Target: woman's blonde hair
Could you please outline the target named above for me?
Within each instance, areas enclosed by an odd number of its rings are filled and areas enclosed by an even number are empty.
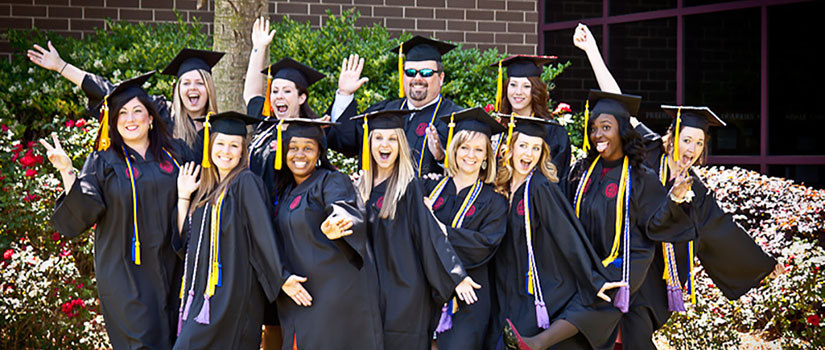
[[[188,119],[193,116],[189,116],[183,104],[180,89],[181,80],[177,79],[174,88],[172,102],[172,116],[174,123],[173,136],[183,140],[192,148],[196,148],[195,144],[198,136],[198,133],[194,126],[193,122]],[[197,70],[204,82],[207,93],[207,97],[206,112],[218,113],[218,108],[217,97],[212,76],[209,72],[198,68]]]
[[[404,195],[409,182],[413,180],[415,173],[411,158],[409,146],[404,131],[399,128],[393,129],[398,139],[398,155],[394,165],[393,172],[387,180],[387,185],[381,209],[380,207],[379,217],[385,219],[395,219],[397,204]],[[377,174],[378,165],[375,160],[371,149],[370,152],[370,167],[361,177],[357,185],[359,191],[362,198],[365,202],[369,200],[370,194],[373,187],[374,178]],[[369,133],[370,142],[373,143],[374,130]]]
[[[520,132],[513,132],[511,141],[506,146],[508,151],[500,158],[495,183],[496,191],[503,194],[509,198],[510,190],[509,184],[512,178],[513,170],[512,163],[513,151],[513,145],[519,139]],[[539,161],[536,165],[541,173],[550,181],[554,183],[558,183],[557,171],[556,167],[551,161],[550,149],[547,143],[542,137],[542,151]]]
[[[457,152],[461,145],[473,139],[478,136],[482,137],[486,142],[486,157],[485,155],[486,169],[483,165],[478,175],[480,180],[485,183],[490,184],[494,183],[496,172],[496,157],[489,137],[480,132],[468,130],[462,130],[455,134],[447,150],[449,159],[449,164],[445,171],[447,176],[453,177],[457,175],[460,171],[457,164]]]
[[[200,179],[200,183],[189,208],[189,214],[193,213],[195,208],[203,206],[209,203],[216,203],[219,195],[229,186],[238,174],[248,167],[248,139],[244,137],[242,143],[242,150],[239,162],[234,169],[230,171],[226,178],[221,181],[218,172],[217,167],[212,160],[210,154],[209,158],[210,168],[201,168]],[[209,143],[210,149],[214,149],[214,142],[219,133],[211,133]]]

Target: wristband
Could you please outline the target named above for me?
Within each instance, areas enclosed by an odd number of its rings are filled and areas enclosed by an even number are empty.
[[[59,74],[63,75],[62,74],[63,70],[64,71],[68,64],[68,62],[65,62],[64,65],[59,72]]]

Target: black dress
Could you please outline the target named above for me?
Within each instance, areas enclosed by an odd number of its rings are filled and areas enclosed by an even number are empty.
[[[547,132],[544,138],[550,148],[551,156],[551,162],[556,166],[557,170],[558,178],[564,178],[569,169],[571,158],[571,143],[568,132],[563,126],[555,124],[549,124],[546,126]]]
[[[284,337],[283,349],[292,349],[294,338],[299,349],[383,349],[381,318],[378,301],[377,273],[373,256],[368,244],[364,208],[349,178],[340,172],[318,167],[302,184],[288,186],[282,195],[276,218],[285,264],[292,273],[308,278],[303,285],[313,298],[311,307],[298,306],[290,297],[283,293],[277,299],[279,317]],[[330,215],[349,218],[353,223],[353,234],[334,240],[328,239],[320,229],[322,223]],[[352,316],[358,321],[345,321]]]
[[[441,165],[432,155],[425,143],[426,128],[431,121],[435,125],[442,145],[446,145],[448,130],[448,125],[438,118],[464,109],[447,98],[440,97],[439,101],[417,111],[407,104],[406,99],[387,100],[375,104],[366,109],[363,113],[387,110],[411,110],[410,114],[405,120],[404,130],[407,138],[414,167],[418,169],[421,160],[421,175],[432,173],[442,173]],[[363,122],[349,119],[358,114],[356,102],[352,101],[337,120],[340,124],[329,128],[327,136],[329,148],[339,152],[348,157],[355,157],[360,154],[363,134]],[[424,154],[423,159],[421,157],[423,147]]]
[[[379,302],[383,326],[384,349],[429,349],[435,327],[434,320],[442,305],[454,295],[454,289],[467,275],[439,223],[424,203],[422,185],[414,178],[407,186],[405,194],[397,204],[395,219],[382,219],[378,215],[384,203],[385,181],[372,189],[367,205],[369,233],[378,271],[379,291]]]
[[[267,303],[275,300],[283,284],[290,273],[283,267],[278,250],[274,228],[270,219],[268,202],[261,179],[245,169],[234,178],[227,189],[219,213],[219,237],[218,260],[220,265],[219,282],[213,295],[208,299],[209,307],[205,309],[205,293],[211,262],[211,244],[210,235],[215,204],[196,208],[185,223],[183,231],[185,236],[174,235],[173,248],[185,258],[185,286],[183,292],[185,298],[184,315],[175,349],[258,349],[260,345],[264,308]],[[208,313],[209,322],[205,325],[198,317]]]
[[[133,263],[133,248],[134,226],[132,186],[126,161],[111,148],[105,151],[92,151],[69,192],[58,197],[52,219],[55,229],[66,237],[74,237],[84,232],[95,224],[95,271],[98,293],[110,343],[117,349],[133,349],[145,347],[156,349],[171,349],[174,340],[177,321],[178,296],[182,263],[171,248],[173,209],[177,200],[177,181],[178,169],[173,159],[167,155],[157,159],[147,150],[145,159],[126,146],[134,177],[141,265]],[[177,161],[181,164],[191,158],[182,142],[176,142]]]
[[[492,310],[492,291],[494,287],[490,280],[488,266],[506,231],[507,221],[507,201],[505,197],[495,192],[492,185],[483,185],[473,204],[466,209],[464,219],[460,227],[456,228],[451,226],[473,186],[469,186],[456,193],[456,187],[452,179],[447,179],[445,186],[433,204],[433,211],[437,218],[447,227],[448,239],[455,250],[470,277],[483,288],[475,291],[479,299],[470,306],[457,298],[458,310],[452,317],[452,328],[436,336],[439,349],[481,349],[487,333]],[[424,180],[425,194],[430,194],[440,181],[432,180]]]

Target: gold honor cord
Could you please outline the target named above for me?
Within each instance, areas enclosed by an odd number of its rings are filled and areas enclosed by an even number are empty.
[[[417,176],[420,177],[421,175],[421,168],[423,164],[423,160],[427,144],[428,135],[425,130],[424,138],[420,152],[418,163]],[[441,96],[439,95],[437,103],[434,111],[429,122],[428,127],[434,123],[437,114],[441,104],[442,100]]]
[[[662,242],[663,251],[663,255],[665,266],[665,270],[662,277],[672,286],[677,287],[681,290],[682,287],[678,279],[677,268],[674,249],[671,243]],[[696,304],[695,281],[695,277],[693,273],[694,267],[694,241],[692,240],[688,242],[689,265],[688,278],[689,292],[692,304]],[[662,185],[666,187],[667,175],[667,163],[665,155],[664,153],[660,158],[659,174]],[[675,281],[668,281],[669,275],[677,276]],[[674,272],[672,274],[669,268],[672,264]],[[678,139],[674,141],[678,144]]]

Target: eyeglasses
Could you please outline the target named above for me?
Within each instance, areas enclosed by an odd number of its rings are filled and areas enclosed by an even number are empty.
[[[435,73],[440,73],[440,71],[432,69],[426,68],[418,70],[414,69],[408,69],[404,70],[404,72],[407,77],[413,78],[417,77],[415,76],[420,73],[421,77],[426,78],[432,77]]]

